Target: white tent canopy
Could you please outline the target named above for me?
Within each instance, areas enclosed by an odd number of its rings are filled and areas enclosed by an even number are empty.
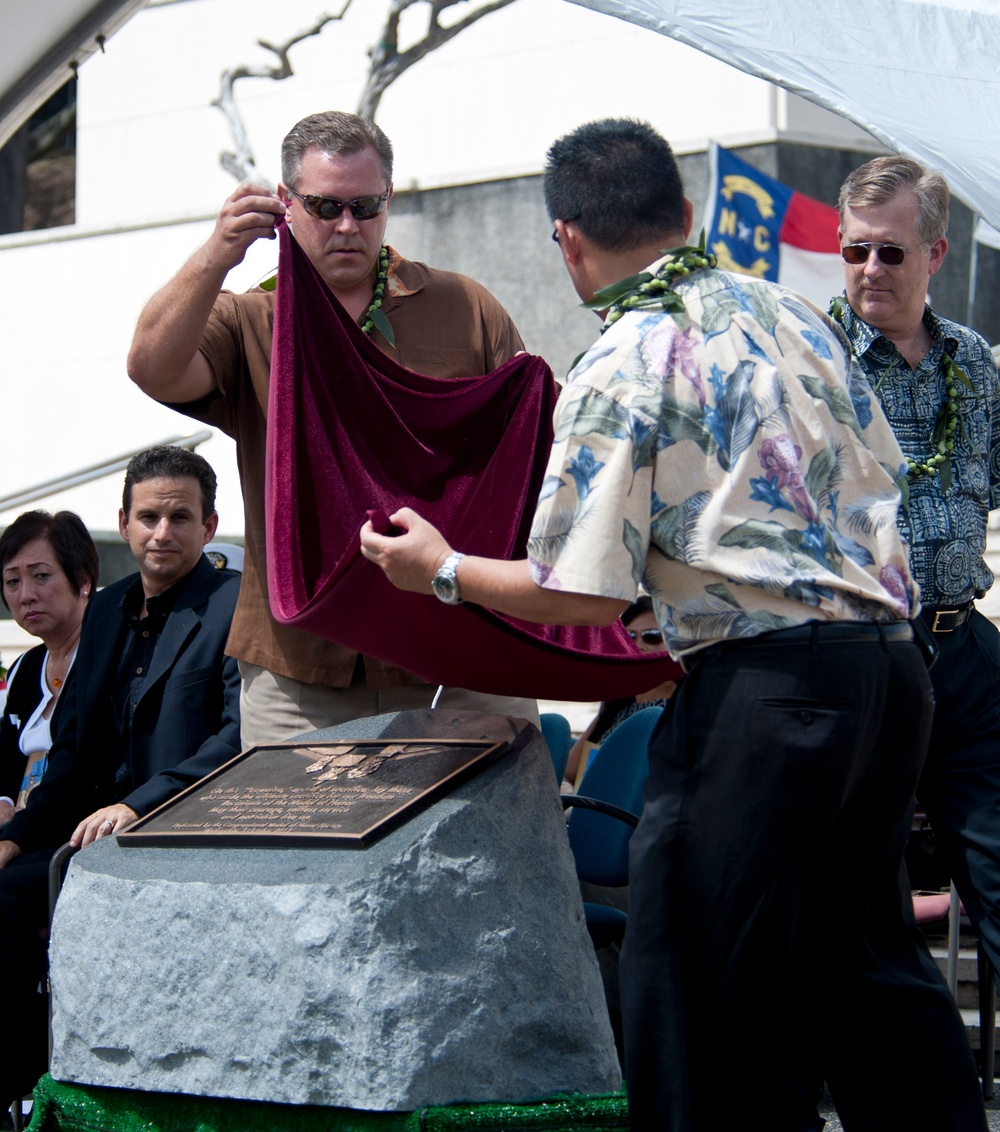
[[[756,0],[718,0],[708,8],[698,0],[572,0],[581,5],[648,28],[699,49],[739,69],[778,84],[857,123],[892,149],[903,152],[944,173],[955,194],[1000,229],[1000,0],[889,0],[849,5],[843,0]],[[19,0],[0,0],[0,146],[73,72],[74,65],[102,47],[107,40],[146,0],[45,0],[44,7]],[[674,96],[682,113],[685,97],[698,98],[698,88],[678,92],[669,74],[644,76],[650,100]]]
[[[954,194],[1000,229],[1000,0],[875,0],[866,4],[830,0],[716,0],[710,7],[698,0],[572,0],[581,5],[645,27],[699,49],[739,69],[779,85],[857,123],[889,147],[944,173]],[[678,90],[668,74],[643,76],[651,102],[673,96],[682,114],[685,98],[698,98],[698,88]]]

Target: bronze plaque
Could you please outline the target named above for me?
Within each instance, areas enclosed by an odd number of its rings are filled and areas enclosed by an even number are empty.
[[[119,845],[168,846],[366,847],[486,767],[511,747],[505,742],[464,739],[382,739],[293,742],[250,748],[117,835]]]

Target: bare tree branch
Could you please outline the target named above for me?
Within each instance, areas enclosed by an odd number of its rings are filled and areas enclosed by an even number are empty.
[[[466,0],[391,0],[390,10],[380,41],[370,52],[371,62],[367,79],[359,101],[357,113],[369,119],[374,120],[383,93],[405,70],[485,16],[507,6],[513,0],[493,0],[470,12],[450,26],[441,26],[440,19],[442,12]],[[420,2],[429,2],[428,28],[423,38],[401,53],[398,38],[400,17],[403,11]]]
[[[268,78],[276,81],[286,79],[294,73],[289,54],[291,48],[306,38],[320,34],[328,23],[343,19],[352,1],[345,0],[339,13],[324,13],[310,26],[281,44],[275,45],[263,40],[257,40],[259,45],[277,56],[278,66],[261,65],[253,67],[242,65],[223,71],[220,96],[212,104],[220,109],[227,119],[236,152],[226,151],[220,155],[220,164],[240,182],[250,180],[262,185],[270,183],[258,173],[254,154],[235,97],[235,83],[240,79],[253,77]]]
[[[371,62],[357,112],[364,117],[374,120],[383,92],[407,69],[485,16],[507,6],[513,0],[489,0],[449,26],[441,26],[441,14],[466,0],[390,0],[388,15],[379,41],[369,52]],[[289,53],[292,47],[303,40],[320,33],[328,23],[343,19],[353,0],[344,0],[341,12],[323,14],[309,27],[278,46],[259,39],[258,45],[277,56],[278,65],[238,66],[222,72],[220,97],[211,103],[220,109],[227,118],[235,152],[227,151],[220,155],[220,164],[240,182],[250,180],[267,186],[268,181],[259,173],[248,135],[235,98],[235,84],[239,79],[256,77],[282,80],[293,74]],[[424,37],[402,52],[399,51],[399,26],[402,12],[418,3],[427,3],[429,7],[428,26]]]

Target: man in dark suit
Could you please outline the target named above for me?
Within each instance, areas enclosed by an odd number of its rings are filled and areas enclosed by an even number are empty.
[[[17,1041],[0,1062],[0,1102],[5,1106],[31,1087],[44,1068],[46,1016],[37,987],[44,970],[44,949],[39,933],[47,921],[47,866],[56,848],[69,839],[78,848],[120,830],[240,752],[239,677],[236,661],[223,654],[239,589],[239,574],[214,568],[202,552],[217,528],[215,473],[200,455],[165,445],[137,455],[128,465],[118,526],[139,565],[139,573],[112,584],[91,599],[45,774],[26,805],[0,832],[0,977]]]

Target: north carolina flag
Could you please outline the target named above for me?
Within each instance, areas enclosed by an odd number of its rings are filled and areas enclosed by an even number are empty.
[[[728,150],[712,143],[710,149],[710,181],[705,214],[706,248],[717,256],[720,268],[778,282],[799,292],[825,311],[831,298],[844,290],[843,264],[837,239],[838,217],[837,209],[798,192],[764,174]]]

